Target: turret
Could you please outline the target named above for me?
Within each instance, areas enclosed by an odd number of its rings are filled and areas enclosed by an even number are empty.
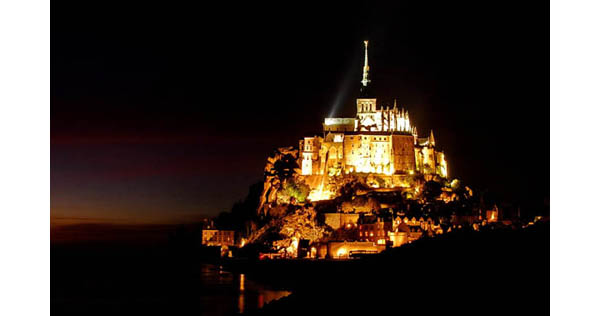
[[[365,56],[363,70],[363,74],[361,82],[360,95],[356,100],[357,104],[357,122],[356,129],[361,130],[363,126],[369,126],[374,126],[375,120],[375,114],[377,110],[376,99],[371,91],[369,75],[368,52],[368,41],[364,41],[365,49]],[[369,127],[370,131],[371,127]]]
[[[433,131],[432,129],[430,132],[429,140],[429,144],[433,147],[435,147],[435,141]]]
[[[413,128],[413,133],[412,133],[414,137],[414,144],[417,145],[418,141],[418,131],[415,125]]]

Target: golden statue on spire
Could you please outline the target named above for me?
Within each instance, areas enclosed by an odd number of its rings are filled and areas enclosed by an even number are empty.
[[[366,87],[370,81],[368,77],[369,70],[368,59],[368,40],[366,40],[364,41],[365,49],[365,58],[363,70],[363,78],[361,82],[364,87]]]

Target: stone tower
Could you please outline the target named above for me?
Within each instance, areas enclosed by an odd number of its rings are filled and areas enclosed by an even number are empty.
[[[357,99],[357,117],[355,130],[360,131],[370,131],[376,129],[376,99],[371,90],[369,75],[368,54],[368,41],[364,41],[365,49],[365,56],[363,70],[363,76],[361,82],[360,96]]]

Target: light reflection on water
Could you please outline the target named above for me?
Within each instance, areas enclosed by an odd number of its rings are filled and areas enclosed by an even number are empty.
[[[224,271],[221,266],[203,265],[201,267],[202,282],[204,286],[215,291],[220,289],[223,297],[217,298],[224,303],[229,300],[227,297],[234,300],[232,303],[236,301],[235,311],[224,311],[228,306],[220,306],[214,315],[221,314],[226,314],[229,312],[236,312],[242,314],[249,311],[262,308],[271,301],[290,295],[290,291],[272,288],[249,279],[245,274],[237,274]],[[213,304],[218,304],[214,298],[210,298]],[[208,297],[203,299],[209,299]]]

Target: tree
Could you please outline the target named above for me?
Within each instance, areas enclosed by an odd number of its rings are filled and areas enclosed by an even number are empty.
[[[288,195],[296,200],[297,202],[304,203],[310,191],[310,187],[304,183],[298,180],[288,179],[284,185],[284,190],[287,191]]]
[[[277,199],[279,203],[291,203],[292,199],[300,203],[304,203],[310,191],[310,187],[304,183],[292,178],[290,178],[284,181],[282,188],[277,194]]]

